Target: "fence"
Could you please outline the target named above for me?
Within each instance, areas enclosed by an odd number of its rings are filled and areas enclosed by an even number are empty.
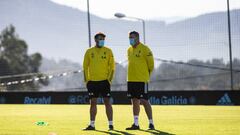
[[[50,1],[12,1],[1,1],[1,6],[0,10],[3,14],[0,17],[3,18],[0,25],[0,29],[4,29],[8,25],[13,23],[20,38],[26,41],[29,47],[29,53],[40,52],[44,57],[40,70],[43,76],[38,76],[40,73],[23,73],[1,72],[0,77],[0,90],[5,91],[17,90],[42,91],[64,91],[77,90],[84,91],[86,90],[81,70],[81,66],[84,54],[89,45],[94,45],[94,39],[89,43],[89,34],[91,39],[96,32],[102,31],[107,35],[106,39],[106,43],[113,51],[116,61],[116,71],[115,78],[112,85],[112,89],[118,91],[126,91],[126,77],[127,71],[126,52],[128,45],[128,32],[132,30],[139,31],[142,39],[144,34],[146,38],[146,44],[152,49],[155,59],[155,69],[152,75],[149,87],[150,91],[175,91],[184,90],[189,91],[196,90],[240,90],[240,5],[239,0],[219,0],[215,5],[216,9],[213,7],[206,7],[201,10],[206,10],[192,16],[182,17],[173,21],[169,19],[158,20],[160,19],[151,20],[145,19],[145,33],[143,33],[141,21],[137,21],[124,19],[108,19],[95,16],[96,12],[90,9],[96,6],[93,1],[89,3],[90,13],[89,19],[87,12],[60,5]],[[182,5],[186,9],[190,8],[188,12],[192,12],[190,7],[198,7],[199,5],[193,3]],[[44,80],[48,80],[49,84],[34,86]],[[205,5],[211,5],[210,1],[201,1]],[[0,53],[1,58],[5,58],[2,55],[5,50],[1,48]],[[86,1],[80,0],[80,4],[87,5]],[[98,10],[103,10],[108,7],[98,7]],[[160,6],[166,3],[160,1]],[[167,7],[173,11],[174,7]],[[3,63],[0,64],[3,68]],[[61,60],[63,58],[68,60]],[[49,59],[54,58],[54,60]]]

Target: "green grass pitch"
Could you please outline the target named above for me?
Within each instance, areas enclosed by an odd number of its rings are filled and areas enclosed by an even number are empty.
[[[108,122],[105,113],[105,109],[103,105],[98,105],[98,112],[96,120],[96,131],[83,131],[82,129],[86,127],[89,123],[89,105],[0,105],[0,135],[82,135],[89,135],[108,134],[119,135],[123,134],[128,135],[138,134],[136,135],[155,134],[159,134],[166,135],[170,134],[189,135],[240,135],[240,107],[236,106],[164,106],[154,105],[153,108],[154,121],[157,131],[147,131],[148,121],[143,107],[141,107],[140,118],[140,126],[141,130],[137,131],[127,131],[124,129],[133,123],[132,108],[130,105],[113,105],[114,113],[114,121],[115,131],[108,131]],[[38,121],[44,121],[49,124],[45,126],[39,126],[34,123]]]

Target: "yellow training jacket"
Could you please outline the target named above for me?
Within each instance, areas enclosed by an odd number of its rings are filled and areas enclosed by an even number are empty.
[[[95,47],[90,48],[87,50],[85,54],[83,63],[84,75],[85,82],[92,81],[98,81],[107,80],[110,82],[112,81],[115,69],[115,66],[114,57],[111,49],[106,47],[99,48],[95,46]]]
[[[154,68],[154,61],[152,51],[145,45],[141,43],[135,48],[133,47],[132,46],[128,48],[128,53],[127,51],[128,57],[128,77],[127,81],[132,82],[148,82],[150,79],[150,75],[152,72]]]

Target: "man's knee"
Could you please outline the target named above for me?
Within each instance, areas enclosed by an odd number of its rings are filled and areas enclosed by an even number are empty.
[[[139,105],[140,104],[140,100],[136,98],[133,98],[132,100],[132,104],[135,105]]]
[[[146,105],[150,105],[149,101],[145,99],[140,99],[141,104]]]
[[[104,98],[104,102],[105,106],[111,106],[110,98]]]
[[[93,98],[89,100],[91,101],[90,102],[91,106],[96,106],[97,104],[97,98]]]

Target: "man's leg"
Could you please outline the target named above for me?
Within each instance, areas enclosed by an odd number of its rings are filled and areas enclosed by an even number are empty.
[[[144,107],[146,113],[149,120],[152,119],[152,109],[151,105],[148,100],[144,99],[141,99],[141,102]]]
[[[110,102],[110,99],[108,98],[104,98],[104,101],[106,112],[107,117],[109,121],[112,121],[113,119],[113,111],[112,106]]]
[[[133,108],[134,122],[134,123],[137,127],[139,125],[138,120],[139,115],[140,111],[140,100],[136,98],[133,98],[132,100]]]
[[[139,128],[139,122],[138,118],[139,120],[140,106],[140,100],[136,98],[132,98],[133,111],[134,119],[134,124],[130,127],[125,129],[128,130],[138,130]]]
[[[154,129],[154,125],[152,115],[152,109],[151,105],[148,100],[144,99],[142,99],[140,100],[144,107],[146,113],[149,120],[149,129]]]
[[[101,88],[100,92],[103,98],[105,106],[105,111],[108,119],[109,125],[109,130],[113,130],[113,111],[112,106],[110,101],[111,95],[111,89],[110,84],[108,80],[103,80],[105,81],[102,81],[101,86]]]
[[[95,130],[95,120],[97,112],[97,98],[91,98],[90,101],[90,122],[89,126],[84,129],[85,130]]]
[[[113,111],[112,106],[110,100],[110,98],[106,97],[108,98],[104,98],[104,101],[106,113],[108,119],[109,125],[109,129],[112,130],[113,130]]]
[[[139,88],[139,83],[135,82],[128,82],[128,90],[127,94],[128,98],[131,98],[132,105],[133,109],[134,123],[131,127],[126,128],[126,130],[136,130],[140,129],[139,126],[138,118],[139,118],[140,109],[139,90],[138,92]]]
[[[97,112],[97,98],[94,98],[90,99],[90,118],[91,122],[95,122],[95,120]]]
[[[89,126],[84,129],[85,130],[95,130],[95,119],[97,112],[97,97],[99,96],[97,92],[96,94],[95,87],[96,87],[95,84],[96,86],[95,82],[91,81],[90,80],[87,84],[88,93],[89,95],[90,107],[89,112],[90,110],[90,122]]]

